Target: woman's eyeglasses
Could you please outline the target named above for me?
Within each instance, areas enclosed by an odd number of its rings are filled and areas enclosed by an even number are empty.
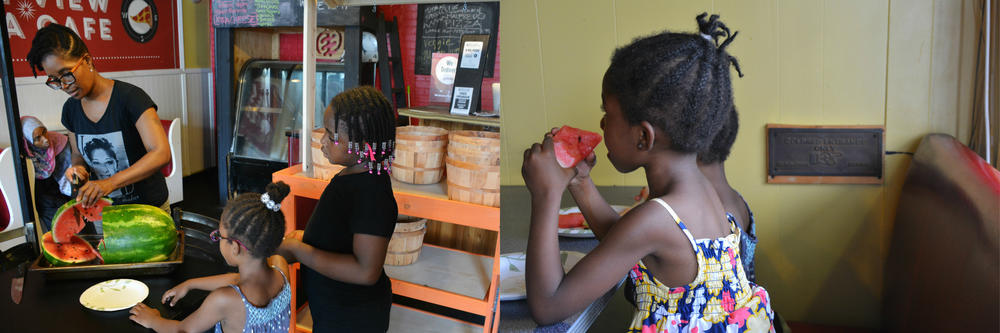
[[[59,90],[66,86],[72,85],[76,80],[74,73],[77,68],[83,63],[83,59],[80,59],[76,65],[70,69],[67,73],[63,74],[57,78],[49,77],[46,82],[46,85],[55,90]]]
[[[237,239],[228,237],[222,237],[220,231],[221,230],[217,229],[210,233],[210,237],[211,241],[215,242],[219,242],[220,240],[224,239],[236,242],[238,245],[249,252],[250,250]]]

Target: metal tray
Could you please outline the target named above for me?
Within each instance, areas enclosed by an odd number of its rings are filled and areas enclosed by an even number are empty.
[[[172,272],[175,268],[183,263],[185,238],[184,232],[178,230],[177,244],[173,252],[165,261],[144,263],[112,264],[99,264],[95,262],[87,264],[54,267],[40,253],[28,270],[41,272],[50,280],[101,278],[146,275],[160,275]],[[94,244],[96,237],[84,235],[79,236]]]

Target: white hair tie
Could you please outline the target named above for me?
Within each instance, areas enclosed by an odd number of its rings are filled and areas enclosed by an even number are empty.
[[[709,41],[715,42],[711,35],[706,34],[704,33],[700,33],[701,37]]]
[[[281,205],[280,203],[276,203],[272,200],[270,199],[269,194],[265,193],[261,195],[261,200],[269,210],[276,212],[280,210]]]

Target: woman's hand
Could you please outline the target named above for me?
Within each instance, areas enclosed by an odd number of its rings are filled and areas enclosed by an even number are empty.
[[[291,237],[295,235],[294,232],[284,239],[275,254],[282,256],[287,262],[292,263],[299,261],[295,254],[295,250],[298,246],[303,244],[299,238]]]
[[[577,171],[575,168],[565,169],[560,166],[555,157],[553,138],[551,132],[546,134],[542,143],[536,143],[524,152],[524,161],[522,167],[522,175],[528,188],[530,193],[534,196],[539,196],[558,195],[562,193],[576,175]]]
[[[102,197],[106,196],[118,188],[109,179],[103,179],[101,180],[94,180],[86,182],[78,191],[77,201],[83,203],[83,207],[87,208],[94,204]]]
[[[146,328],[151,328],[155,323],[157,321],[162,319],[160,313],[155,309],[151,308],[146,305],[142,303],[137,303],[134,307],[130,309],[129,313],[132,315],[128,318]]]
[[[76,183],[77,184],[87,182],[89,179],[89,173],[84,166],[80,165],[74,165],[67,169],[64,176],[68,180],[72,183]],[[74,180],[74,175],[76,179]]]
[[[161,301],[162,303],[167,304],[172,307],[176,305],[177,301],[186,296],[186,295],[190,289],[187,284],[187,281],[186,281],[166,291],[163,295]]]

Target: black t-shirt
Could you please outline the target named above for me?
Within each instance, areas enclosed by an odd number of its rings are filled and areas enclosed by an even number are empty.
[[[115,80],[106,111],[100,120],[95,123],[88,119],[83,110],[80,100],[69,98],[64,104],[62,112],[62,123],[66,129],[74,133],[78,149],[89,169],[93,180],[105,179],[133,165],[148,152],[135,125],[145,110],[150,108],[157,109],[156,105],[144,91],[137,87],[128,83]],[[160,206],[167,200],[168,192],[163,174],[158,171],[138,182],[122,187],[109,194],[115,205],[136,203]]]
[[[398,209],[392,190],[390,178],[386,173],[379,175],[364,172],[350,175],[338,175],[331,180],[323,192],[304,231],[303,242],[316,248],[334,253],[353,254],[353,234],[365,234],[388,238],[392,235],[398,216]],[[304,265],[304,282],[314,320],[318,317],[330,321],[352,326],[354,330],[365,331],[370,329],[355,326],[377,327],[388,324],[388,311],[391,304],[391,283],[383,271],[378,281],[372,286],[359,285],[330,279]]]

